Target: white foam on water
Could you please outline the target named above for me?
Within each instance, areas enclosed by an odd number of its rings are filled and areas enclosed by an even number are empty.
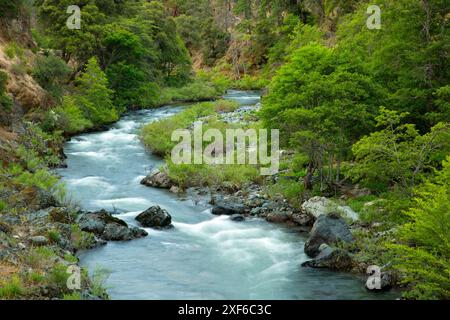
[[[78,152],[72,152],[67,154],[69,155],[82,157],[93,158],[97,160],[108,160],[108,161],[112,160],[116,160],[118,159],[117,155],[111,154],[109,154],[103,151],[82,151]]]
[[[134,184],[139,183],[145,178],[147,177],[143,175],[142,176],[138,176],[132,180]]]
[[[137,136],[134,134],[126,133],[119,131],[121,130],[114,129],[113,130],[107,131],[99,135],[99,139],[101,139],[102,143],[114,143],[114,144],[118,143],[122,143],[133,142],[137,140]]]
[[[97,200],[93,201],[93,204],[100,206],[125,206],[123,207],[132,206],[137,206],[135,205],[144,206],[149,206],[153,203],[152,202],[144,198],[134,197],[131,197],[127,198],[110,199],[104,200]]]
[[[72,179],[66,180],[69,185],[80,187],[78,186],[89,187],[96,187],[106,189],[109,191],[112,191],[116,189],[115,186],[114,186],[107,182],[105,178],[104,177],[94,176],[90,176],[92,177],[88,177],[76,179]]]

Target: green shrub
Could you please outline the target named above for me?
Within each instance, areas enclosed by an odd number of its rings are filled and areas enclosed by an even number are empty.
[[[51,249],[46,247],[38,247],[32,249],[25,258],[25,262],[31,267],[35,269],[38,269],[47,266],[50,262],[51,258],[56,256],[55,252]]]
[[[63,296],[63,300],[74,301],[76,301],[83,300],[83,299],[80,293],[76,292],[75,292],[68,294],[64,294]]]
[[[24,48],[19,45],[15,42],[10,42],[5,48],[5,54],[6,54],[8,58],[13,59],[16,57],[21,58],[23,58],[25,52]]]
[[[25,290],[21,279],[16,275],[14,275],[10,280],[5,282],[0,285],[0,299],[16,299],[18,298],[25,293]]]
[[[64,96],[62,105],[54,110],[54,114],[56,114],[55,124],[57,128],[71,135],[84,131],[93,127],[93,123],[88,119],[84,115],[82,109],[78,106],[76,102],[76,98],[72,96]]]
[[[8,77],[6,73],[2,71],[0,71],[0,106],[1,108],[6,110],[7,111],[11,111],[12,101],[10,97],[6,95],[6,88]]]
[[[86,232],[82,231],[78,225],[74,224],[75,225],[72,225],[71,235],[71,239],[73,243],[75,249],[80,250],[88,249],[92,247],[95,243],[95,236],[91,233]]]
[[[60,263],[60,264],[55,265],[52,270],[48,274],[46,279],[49,285],[50,285],[59,291],[59,292],[64,293],[68,291],[67,284],[67,280],[69,279],[70,275],[71,274],[67,273],[68,267],[65,265]]]
[[[233,88],[243,90],[260,90],[266,87],[269,83],[269,81],[255,76],[245,75],[245,76],[238,80],[234,82],[233,87]]]
[[[246,183],[259,181],[260,177],[260,172],[256,167],[249,165],[208,165],[204,164],[200,165],[190,164],[184,164],[176,165],[169,161],[168,162],[169,177],[179,186],[185,189],[191,187],[218,187],[226,185],[231,188],[238,189],[245,185]]]
[[[398,231],[398,235],[403,242],[399,244],[388,244],[387,247],[391,249],[393,254],[394,267],[404,275],[402,282],[412,289],[405,293],[405,298],[418,299],[450,299],[450,293],[450,190],[450,157],[447,157],[442,169],[434,180],[429,181],[419,188],[417,197],[414,206],[406,212],[411,221],[402,226]]]
[[[63,85],[68,79],[71,69],[67,65],[64,60],[50,53],[50,54],[44,56],[40,56],[36,59],[32,73],[33,76],[42,87],[46,90],[54,97],[58,99],[62,97],[63,91]]]
[[[49,230],[47,233],[48,238],[54,243],[58,243],[60,241],[61,235],[59,231],[57,230]]]
[[[196,79],[195,81],[188,84],[184,86],[179,88],[175,87],[167,87],[162,89],[160,97],[159,105],[171,104],[179,102],[197,102],[209,100],[213,100],[219,98],[225,91],[223,83],[219,82],[215,83],[209,80],[203,79]]]
[[[8,207],[6,202],[2,200],[0,200],[0,213],[2,213],[7,210]]]
[[[145,145],[155,153],[155,154],[163,156],[168,155],[176,144],[170,140],[173,132],[178,129],[186,129],[199,118],[213,115],[217,112],[236,110],[238,103],[222,100],[214,102],[208,102],[200,103],[190,107],[171,117],[155,122],[149,124],[144,127],[141,132],[141,137]]]

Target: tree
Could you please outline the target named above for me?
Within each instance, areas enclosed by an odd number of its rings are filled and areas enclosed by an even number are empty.
[[[108,79],[101,69],[96,58],[89,59],[84,72],[79,79],[77,79],[78,86],[77,87],[78,92],[77,97],[77,101],[81,107],[86,118],[95,124],[106,124],[118,120],[118,114],[113,104],[112,99],[113,91],[108,88]]]
[[[296,50],[292,53],[288,62],[282,67],[274,78],[269,89],[269,95],[264,99],[261,114],[266,126],[280,128],[282,132],[282,140],[285,146],[295,148],[299,151],[305,153],[309,158],[307,179],[311,180],[314,173],[318,169],[322,182],[339,184],[341,176],[341,161],[350,158],[350,148],[361,136],[368,133],[373,126],[372,120],[380,100],[380,88],[366,75],[354,71],[349,68],[347,61],[333,50],[322,45],[313,43]],[[328,164],[328,171],[326,176],[323,168]],[[337,173],[333,176],[332,169],[335,165]],[[311,189],[311,182],[306,180],[306,185]]]

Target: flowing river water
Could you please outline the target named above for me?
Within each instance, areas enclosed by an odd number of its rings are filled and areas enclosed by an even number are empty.
[[[93,272],[97,268],[108,269],[109,276],[105,284],[112,299],[339,299],[370,299],[389,298],[385,295],[373,294],[365,290],[363,280],[347,274],[321,270],[305,269],[300,266],[307,258],[303,251],[305,237],[294,230],[255,219],[240,223],[232,222],[226,217],[213,216],[205,205],[200,204],[192,197],[175,195],[167,191],[145,187],[138,182],[152,169],[162,165],[163,161],[145,150],[137,135],[142,125],[175,114],[182,107],[165,107],[161,109],[130,112],[107,131],[80,135],[68,142],[65,149],[68,159],[68,168],[59,171],[73,199],[85,210],[104,209],[117,212],[117,216],[132,225],[138,225],[134,219],[139,213],[154,205],[159,205],[169,211],[174,222],[175,229],[163,231],[148,229],[149,237],[128,242],[110,242],[105,246],[80,254],[81,264]],[[259,102],[259,94],[252,92],[230,91],[224,98],[236,100],[243,106],[251,106]]]

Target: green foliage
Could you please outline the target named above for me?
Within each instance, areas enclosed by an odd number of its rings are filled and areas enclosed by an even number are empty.
[[[76,292],[75,292],[68,294],[64,294],[63,296],[63,300],[72,301],[76,301],[83,300],[83,299],[80,293]]]
[[[51,117],[52,126],[54,126],[60,130],[62,130],[70,135],[82,132],[93,127],[94,125],[89,119],[85,118],[83,111],[80,106],[77,105],[76,97],[66,95],[63,99],[62,105],[58,107],[53,111],[50,111],[49,117]]]
[[[443,169],[437,174],[436,178],[427,182],[418,189],[415,205],[406,212],[411,221],[399,229],[398,234],[404,244],[387,245],[393,250],[395,262],[394,266],[405,275],[402,282],[411,286],[411,290],[404,295],[408,298],[419,299],[450,299],[450,201],[450,156],[443,164]]]
[[[11,18],[16,17],[19,11],[19,10],[23,4],[23,0],[3,0],[0,4],[0,17],[4,17]]]
[[[5,110],[8,111],[10,110],[12,105],[12,101],[9,96],[6,95],[6,86],[8,78],[7,74],[5,72],[1,71],[0,72],[0,107]]]
[[[85,232],[81,230],[79,226],[74,224],[73,226],[72,224],[71,235],[71,239],[74,245],[74,248],[78,250],[82,250],[92,248],[92,247],[95,243],[95,236],[91,233]]]
[[[67,283],[68,278],[70,277],[70,273],[67,273],[67,268],[69,267],[64,264],[60,263],[54,266],[47,276],[47,280],[48,284],[63,294],[68,292]]]
[[[22,281],[18,275],[14,275],[10,280],[3,283],[0,283],[0,299],[16,299],[18,298],[25,293],[25,289],[23,285]]]
[[[105,74],[104,74],[95,58],[91,58],[87,64],[84,72],[77,81],[78,85],[77,87],[78,91],[77,100],[86,118],[90,120],[92,123],[99,124],[104,124],[111,123],[118,120],[118,114],[112,102],[112,96],[113,92],[108,88],[108,80]]]
[[[238,190],[248,183],[251,182],[257,182],[261,177],[260,172],[256,167],[249,165],[208,165],[204,164],[200,165],[190,164],[184,164],[176,165],[169,161],[168,163],[169,176],[177,185],[184,189],[191,187],[220,187],[227,186],[233,189]]]
[[[57,98],[61,98],[63,92],[62,91],[64,83],[67,81],[71,70],[62,59],[50,53],[50,54],[43,56],[39,56],[37,57],[32,75],[43,88],[52,94],[53,97]]]
[[[145,145],[153,152],[158,155],[164,156],[168,155],[176,144],[177,143],[171,141],[172,132],[178,129],[186,129],[199,118],[213,115],[217,112],[229,112],[234,110],[238,107],[237,103],[223,100],[212,102],[208,102],[200,103],[190,107],[171,117],[155,122],[149,124],[144,127],[141,132],[141,138]]]
[[[381,89],[366,75],[348,69],[348,61],[341,58],[334,50],[319,44],[312,43],[294,51],[289,60],[278,72],[271,82],[268,95],[264,98],[261,115],[267,126],[281,129],[282,143],[288,147],[294,148],[308,156],[310,171],[320,170],[321,177],[325,176],[322,171],[324,165],[327,161],[329,166],[328,172],[332,172],[333,158],[337,163],[337,172],[334,178],[330,175],[324,178],[329,182],[340,179],[340,163],[349,157],[351,146],[358,138],[372,130],[372,119],[379,101]]]
[[[414,188],[421,179],[422,172],[430,169],[442,160],[444,155],[450,151],[450,127],[445,124],[439,124],[432,128],[430,132],[421,136],[413,124],[401,124],[402,119],[407,115],[381,108],[380,114],[376,119],[378,126],[384,129],[373,133],[369,136],[362,139],[352,147],[357,161],[348,173],[356,181],[363,181],[367,186],[376,183],[387,186],[396,184],[407,190]]]
[[[218,98],[223,92],[215,87],[212,83],[200,80],[196,80],[196,81],[189,83],[184,86],[180,88],[172,87],[167,87],[162,90],[161,95],[159,101],[159,105],[172,104],[179,102],[198,102],[208,100],[212,100]]]
[[[8,58],[13,59],[17,57],[17,58],[22,59],[25,53],[25,49],[15,42],[9,42],[7,46],[5,48],[5,54],[6,54]]]
[[[51,48],[61,50],[63,59],[67,61],[73,58],[77,60],[81,66],[89,62],[92,57],[96,57],[101,68],[107,73],[110,87],[116,92],[111,98],[121,112],[126,108],[149,107],[157,105],[157,86],[162,85],[180,85],[188,80],[191,69],[191,63],[188,52],[177,31],[176,25],[173,18],[167,15],[162,4],[157,1],[146,1],[142,0],[130,1],[99,0],[80,5],[82,10],[82,30],[71,30],[66,27],[67,16],[66,9],[71,4],[70,0],[59,1],[53,0],[36,0],[40,24],[39,34]],[[84,106],[92,113],[90,106]],[[91,121],[98,122],[88,116]]]

